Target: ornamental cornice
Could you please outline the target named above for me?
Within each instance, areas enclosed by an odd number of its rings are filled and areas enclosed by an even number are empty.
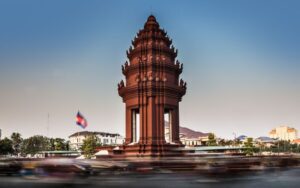
[[[178,74],[178,75],[182,73],[183,69],[183,64],[181,63],[177,60],[175,64],[174,63],[158,62],[142,62],[142,61],[138,64],[130,64],[126,61],[124,65],[122,65],[122,73],[126,76],[130,74],[133,74],[141,72],[138,70],[142,69],[146,69],[150,70],[150,69],[155,72],[156,70],[160,71],[163,70],[172,73],[174,72]]]

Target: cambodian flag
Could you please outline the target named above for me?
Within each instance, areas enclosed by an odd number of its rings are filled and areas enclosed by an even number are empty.
[[[87,125],[87,121],[79,111],[78,112],[76,118],[76,124],[83,128],[86,128],[88,124]]]

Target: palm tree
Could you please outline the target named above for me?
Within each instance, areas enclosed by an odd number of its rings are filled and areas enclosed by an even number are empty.
[[[13,149],[14,150],[13,153],[14,155],[18,155],[20,153],[21,149],[21,145],[23,140],[20,133],[14,132],[13,132],[11,136],[12,143]]]

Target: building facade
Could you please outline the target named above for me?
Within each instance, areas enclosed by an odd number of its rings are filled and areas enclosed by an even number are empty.
[[[180,141],[181,141],[183,145],[191,147],[197,146],[201,146],[206,144],[208,141],[208,136],[204,136],[195,138],[188,138],[184,136],[180,136]]]
[[[69,136],[70,148],[72,150],[80,150],[80,148],[82,145],[84,140],[89,136],[95,135],[97,139],[98,143],[104,146],[115,146],[124,144],[124,137],[123,137],[118,134],[101,132],[95,132],[83,131],[81,132],[77,132]]]
[[[200,146],[206,145],[208,141],[209,133],[205,133],[197,131],[191,129],[186,127],[181,127],[180,125],[180,135],[179,135],[181,143],[184,145],[189,147]]]
[[[276,145],[276,143],[279,141],[273,138],[262,136],[263,137],[259,137],[255,139],[255,146],[258,147],[264,146],[265,147],[270,147]]]
[[[294,140],[290,143],[300,145],[300,139],[299,138]]]
[[[292,141],[298,138],[298,131],[294,128],[293,128],[286,126],[281,126],[279,127],[278,127],[274,129],[269,132],[269,137],[272,138],[281,140]]]

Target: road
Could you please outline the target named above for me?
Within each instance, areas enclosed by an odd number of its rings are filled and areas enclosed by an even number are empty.
[[[217,188],[221,187],[240,188],[259,188],[263,187],[274,188],[287,188],[300,187],[300,167],[295,168],[281,169],[269,171],[249,172],[230,174],[209,175],[192,173],[145,173],[105,175],[99,175],[86,178],[59,179],[43,178],[39,179],[34,177],[23,177],[13,176],[9,177],[5,176],[0,176],[0,187],[19,188],[28,187],[32,188],[39,187],[78,187],[82,188],[91,187],[149,187],[169,187],[173,188],[182,187],[202,187]]]

